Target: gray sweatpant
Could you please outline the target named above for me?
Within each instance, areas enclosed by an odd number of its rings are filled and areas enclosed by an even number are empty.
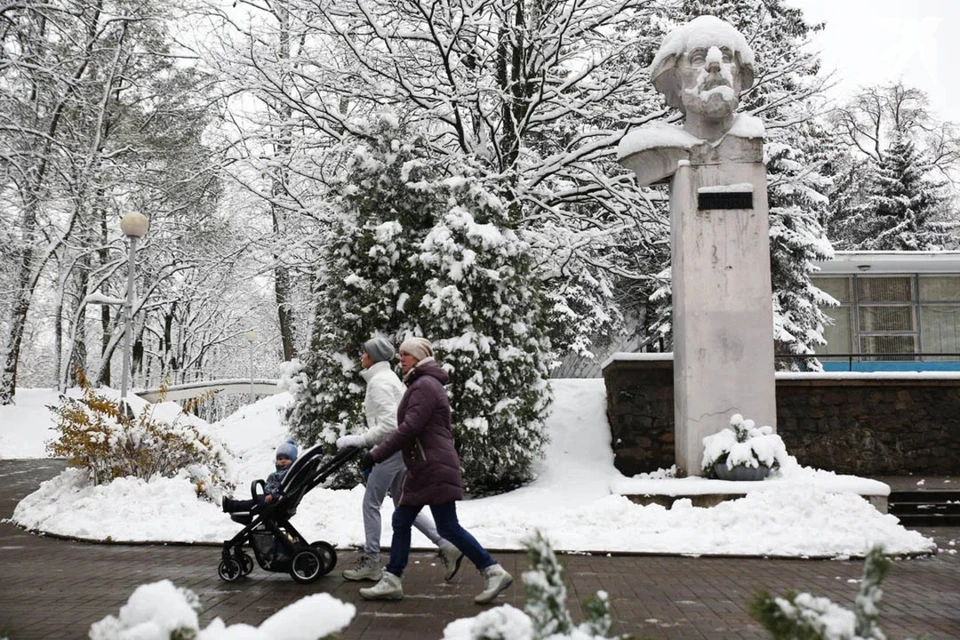
[[[381,532],[381,506],[388,492],[392,496],[395,506],[398,499],[403,477],[406,471],[401,452],[398,451],[386,460],[375,465],[367,479],[362,508],[365,535],[364,554],[375,559],[379,559]],[[435,524],[425,511],[420,511],[413,525],[437,546],[447,542],[438,534]]]

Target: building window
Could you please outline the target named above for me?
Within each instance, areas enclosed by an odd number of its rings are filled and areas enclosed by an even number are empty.
[[[936,275],[938,276],[919,276],[920,320],[921,352],[928,354],[940,353],[947,354],[960,354],[960,276]],[[959,360],[957,355],[923,357],[926,360]]]
[[[837,360],[830,354],[859,354],[862,360],[888,361],[917,359],[932,360],[959,360],[960,356],[927,354],[960,354],[960,276],[915,274],[884,276],[824,276],[812,278],[812,283],[839,301],[840,307],[825,307],[824,311],[835,323],[824,330],[826,343],[815,350],[822,361]]]

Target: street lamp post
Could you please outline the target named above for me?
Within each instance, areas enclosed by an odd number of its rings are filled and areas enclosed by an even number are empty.
[[[254,362],[253,358],[254,344],[259,338],[258,332],[253,329],[245,331],[244,335],[249,344],[249,377],[250,381],[249,398],[251,405],[254,401]]]
[[[128,266],[127,288],[124,303],[124,338],[120,405],[125,414],[132,418],[132,412],[127,401],[127,392],[129,384],[132,334],[132,330],[135,272],[135,259],[138,240],[146,235],[149,225],[146,215],[136,212],[132,212],[123,216],[121,220],[121,231],[130,239],[130,246]]]

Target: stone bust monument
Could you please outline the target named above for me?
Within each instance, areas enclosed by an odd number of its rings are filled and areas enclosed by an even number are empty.
[[[685,113],[684,125],[651,124],[624,135],[617,150],[620,163],[635,172],[638,183],[645,185],[670,180],[671,273],[672,277],[675,456],[679,476],[710,473],[700,467],[704,452],[703,439],[723,429],[732,415],[739,412],[760,424],[776,427],[773,322],[766,168],[763,162],[763,126],[758,118],[738,113],[739,94],[754,82],[753,53],[743,37],[733,26],[713,16],[701,16],[667,34],[650,68],[653,85],[671,105]]]
[[[743,114],[737,114],[740,93],[754,85],[754,55],[742,34],[728,23],[712,16],[700,16],[670,32],[664,40],[650,68],[653,86],[664,95],[667,103],[685,114],[683,128],[663,123],[656,123],[632,132],[622,139],[618,149],[618,160],[635,171],[641,184],[649,184],[669,178],[675,171],[678,162],[689,159],[692,149],[705,143],[717,147],[729,136],[750,139],[763,139],[763,126],[759,119]]]

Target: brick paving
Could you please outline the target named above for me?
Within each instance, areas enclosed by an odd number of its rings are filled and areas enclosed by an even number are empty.
[[[359,599],[356,583],[346,583],[338,573],[356,559],[355,551],[341,551],[337,569],[310,586],[297,585],[285,574],[267,574],[257,567],[247,579],[234,583],[221,583],[216,573],[220,550],[209,546],[108,545],[81,543],[31,534],[5,521],[0,524],[0,635],[15,640],[39,638],[85,638],[92,623],[119,610],[137,585],[166,578],[197,593],[203,604],[202,625],[220,616],[228,625],[241,622],[256,625],[287,604],[311,593],[325,592],[357,606],[357,614],[342,638],[413,640],[441,638],[445,626],[456,618],[473,616],[483,610],[471,601],[482,585],[479,575],[467,564],[451,584],[444,584],[434,556],[415,552],[403,585],[408,597],[399,602],[373,603]],[[580,620],[579,602],[603,588],[613,603],[616,633],[629,633],[644,638],[691,639],[763,638],[768,637],[745,612],[745,602],[760,588],[780,594],[797,587],[849,606],[855,593],[862,562],[647,556],[606,556],[564,555],[574,620]],[[960,639],[960,556],[942,552],[936,556],[896,561],[886,582],[881,621],[891,640],[925,634],[932,640]],[[0,460],[0,518],[9,518],[17,501],[64,467],[62,462],[46,460]],[[496,601],[523,608],[523,590],[518,578],[528,564],[523,553],[494,553],[519,581]],[[960,528],[920,529],[943,549],[960,549]]]

